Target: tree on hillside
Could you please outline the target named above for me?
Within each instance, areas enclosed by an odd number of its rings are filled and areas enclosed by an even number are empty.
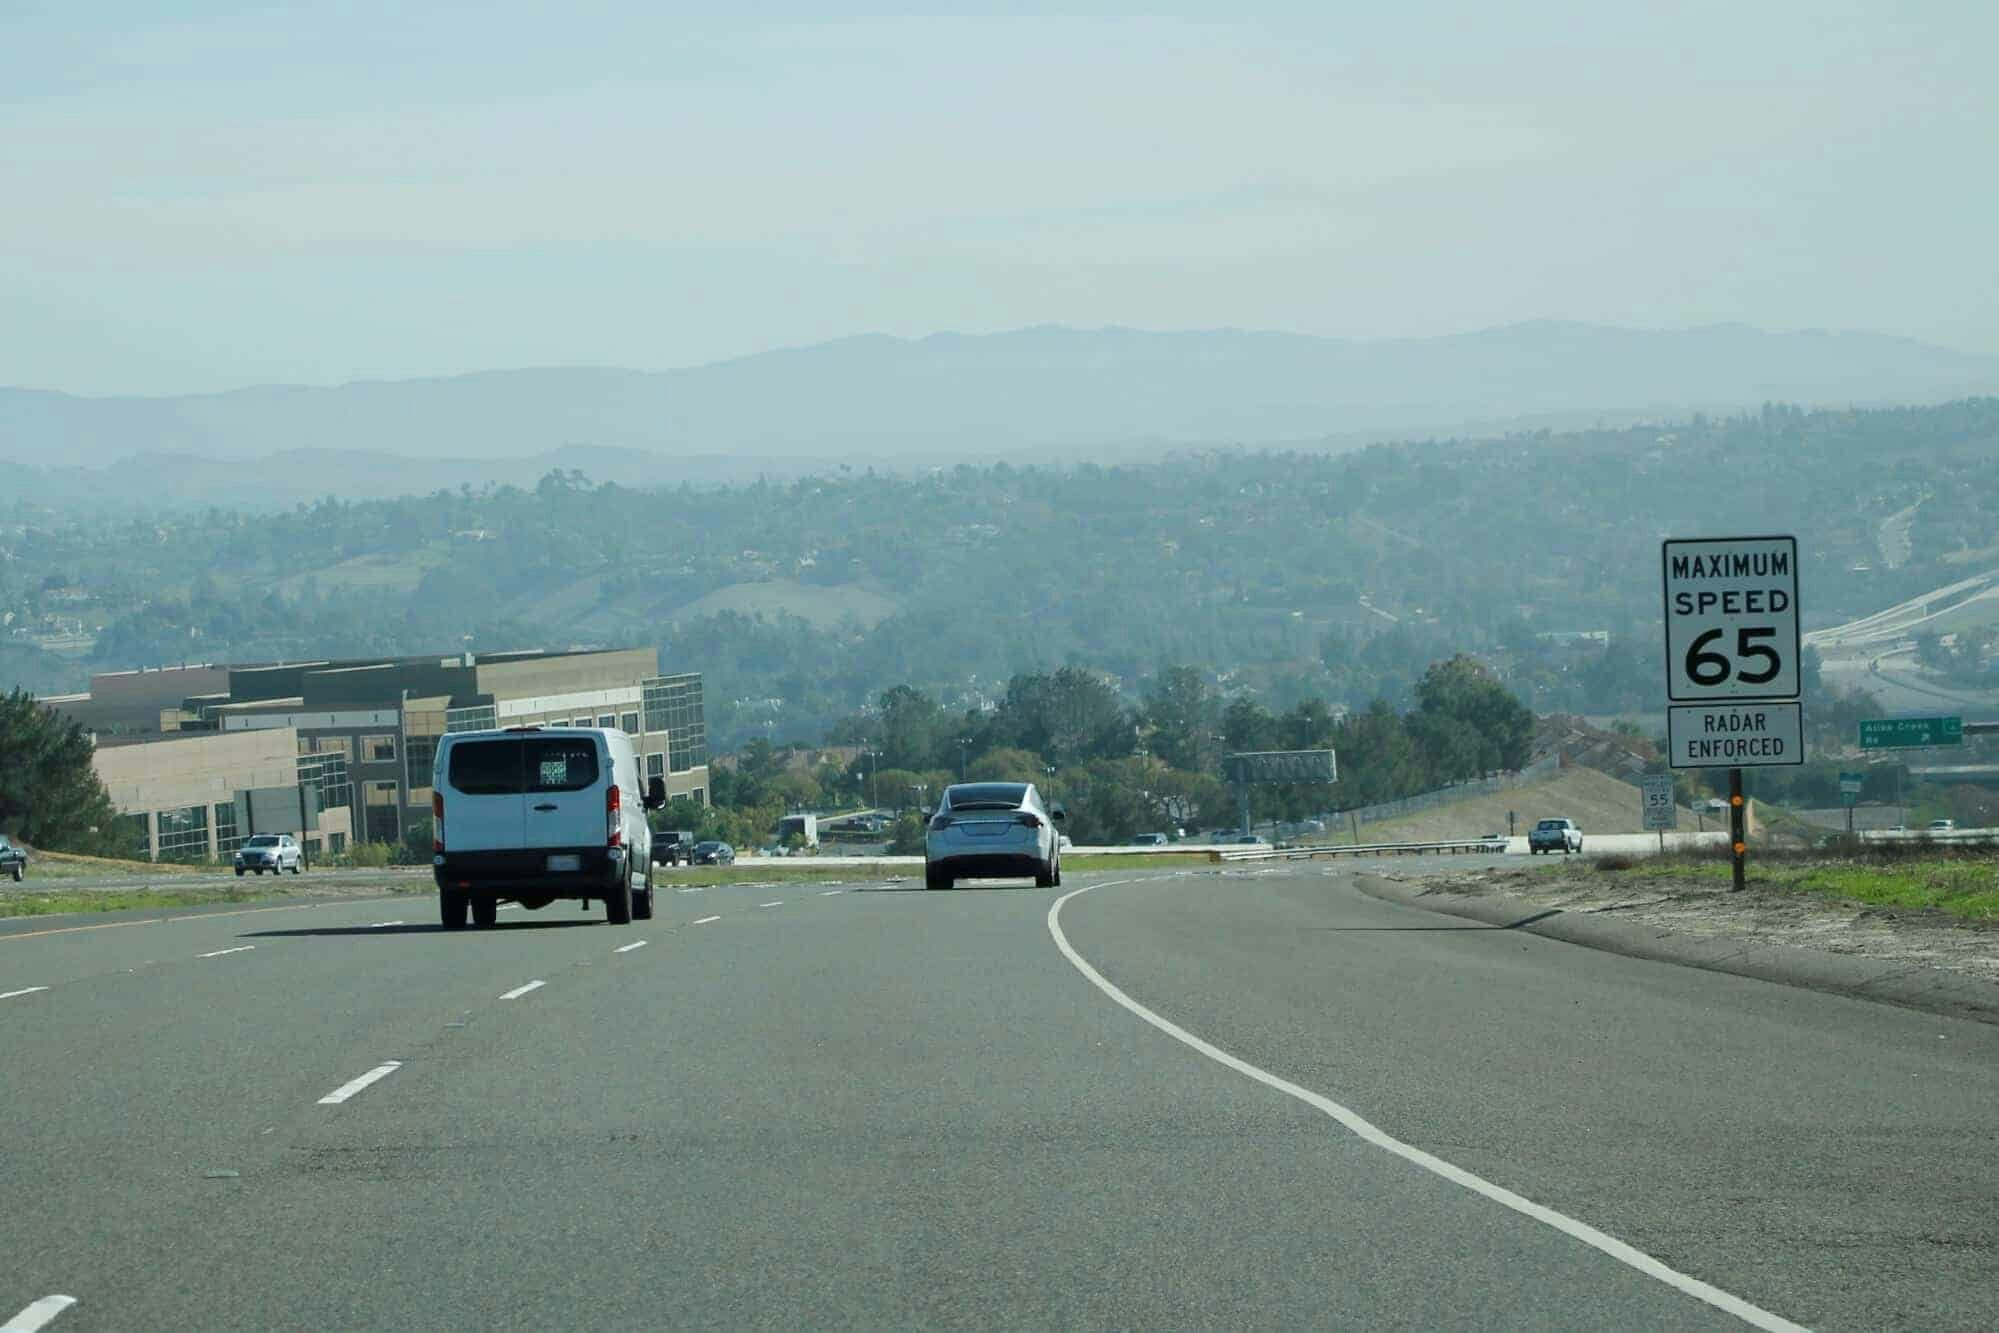
[[[92,740],[75,721],[64,718],[17,687],[0,702],[0,829],[32,846],[58,850],[106,850],[117,822],[116,810],[92,766]]]
[[[1222,715],[1221,730],[1224,747],[1231,752],[1259,751],[1277,748],[1278,727],[1276,718],[1253,699],[1240,695],[1231,702]]]
[[[1065,764],[1093,758],[1119,758],[1131,754],[1136,733],[1112,687],[1096,674],[1071,665],[1049,675],[1034,673],[1013,676],[991,728],[1001,744],[1038,753],[1052,763]]]
[[[944,756],[941,751],[948,720],[939,705],[925,693],[908,685],[897,685],[880,695],[882,768],[925,770],[947,765],[955,767],[957,755]]]
[[[1219,761],[1215,738],[1220,718],[1217,704],[1201,672],[1192,667],[1176,666],[1164,669],[1145,698],[1143,720],[1149,731],[1146,742],[1151,753],[1172,767],[1192,771],[1211,771]]]
[[[1444,780],[1523,767],[1530,755],[1534,724],[1533,713],[1502,685],[1490,668],[1468,656],[1460,654],[1430,667],[1416,685],[1418,708],[1413,728],[1432,743],[1430,747]]]

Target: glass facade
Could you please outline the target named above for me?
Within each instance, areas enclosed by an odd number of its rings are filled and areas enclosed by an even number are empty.
[[[702,678],[697,672],[649,679],[643,685],[644,730],[648,733],[665,732],[668,742],[668,760],[672,772],[680,773],[704,766],[708,760]]]
[[[415,792],[430,788],[438,741],[438,737],[411,735],[406,738],[405,751],[405,783],[411,794],[412,803],[416,801]]]
[[[322,752],[299,757],[298,774],[301,785],[312,785],[318,787],[320,808],[324,810],[346,806],[351,807],[353,803],[352,784],[346,755],[338,752]]]
[[[217,852],[219,856],[230,856],[241,844],[242,836],[238,831],[234,800],[215,803],[214,808]]]
[[[205,804],[161,811],[157,813],[159,858],[163,860],[205,860],[209,854],[209,831],[208,808]]]
[[[496,728],[498,724],[496,708],[491,704],[447,709],[446,714],[446,731],[452,733]]]

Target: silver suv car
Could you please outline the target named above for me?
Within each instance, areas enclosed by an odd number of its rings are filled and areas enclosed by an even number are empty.
[[[1067,818],[1062,806],[1046,804],[1035,787],[1029,783],[975,782],[950,785],[928,823],[926,837],[926,888],[951,889],[959,879],[1032,875],[1040,888],[1061,884],[1060,856],[1061,842],[1055,824]]]
[[[264,834],[251,836],[241,844],[234,857],[234,871],[239,877],[249,870],[261,875],[267,871],[276,875],[288,869],[295,875],[301,872],[302,853],[298,844],[290,834]]]

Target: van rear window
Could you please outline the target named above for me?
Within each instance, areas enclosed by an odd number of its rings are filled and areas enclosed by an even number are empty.
[[[590,737],[543,737],[525,740],[527,788],[530,792],[572,791],[588,787],[597,781],[599,770],[596,745]]]
[[[460,742],[451,748],[447,779],[452,788],[467,795],[516,795],[522,792],[523,742],[516,738]]]

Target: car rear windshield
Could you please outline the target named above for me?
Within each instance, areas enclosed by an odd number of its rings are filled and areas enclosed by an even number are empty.
[[[1027,789],[1026,784],[996,783],[982,783],[955,787],[950,790],[949,801],[952,809],[1016,809],[1024,799]]]
[[[526,792],[578,791],[595,783],[600,773],[596,745],[590,737],[537,736],[461,742],[452,747],[447,772],[449,786],[466,795],[517,795]]]

